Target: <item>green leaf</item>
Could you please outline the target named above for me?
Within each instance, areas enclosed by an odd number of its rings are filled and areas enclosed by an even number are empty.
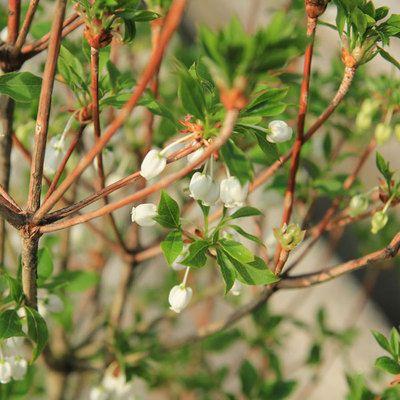
[[[399,363],[389,357],[383,356],[381,357],[380,357],[376,360],[375,365],[376,367],[385,371],[391,374],[392,374],[396,375],[400,373],[400,367]]]
[[[36,360],[43,350],[48,340],[48,331],[46,323],[42,316],[35,310],[29,307],[25,307],[28,329],[28,337],[36,344],[33,355],[33,361]]]
[[[180,228],[180,212],[178,204],[171,196],[170,197],[166,191],[162,191],[158,208],[158,216],[154,218],[159,224],[166,228]]]
[[[266,117],[275,116],[280,114],[284,112],[286,108],[286,104],[279,101],[285,97],[288,91],[285,87],[284,89],[278,88],[270,89],[260,95],[255,99],[241,112],[241,116],[259,116]]]
[[[248,206],[240,208],[227,218],[230,219],[235,219],[254,216],[259,216],[263,215],[261,211],[253,207]]]
[[[246,394],[248,398],[252,398],[251,395],[254,391],[259,385],[261,380],[254,366],[246,359],[241,365],[239,371],[240,381],[241,379],[242,392]]]
[[[188,254],[181,263],[182,264],[190,267],[199,268],[204,266],[207,260],[206,254],[209,247],[209,242],[205,240],[197,240],[190,245],[188,249]]]
[[[398,69],[400,70],[400,62],[398,61],[392,56],[382,48],[380,47],[378,47],[379,54],[386,60],[388,61],[392,64]]]
[[[42,286],[50,290],[58,287],[65,286],[69,292],[81,292],[86,290],[94,286],[98,283],[99,279],[99,275],[95,271],[77,270],[72,271],[64,271],[60,273],[56,276],[49,282],[48,282]]]
[[[0,339],[6,339],[10,337],[17,336],[24,336],[22,329],[22,325],[19,317],[16,310],[6,310],[0,314]]]
[[[18,102],[30,102],[34,101],[39,97],[41,89],[42,82],[41,78],[29,72],[10,72],[0,76],[0,93],[5,94],[9,96],[13,99]]]
[[[80,60],[70,51],[64,46],[61,46],[60,52],[58,60],[58,70],[68,85],[72,89],[88,90],[86,79],[87,75],[83,66]]]
[[[48,248],[45,247],[38,250],[38,284],[40,285],[44,283],[51,275],[53,271],[54,268],[51,254]]]
[[[386,162],[382,155],[378,152],[376,152],[376,165],[378,169],[384,177],[388,187],[389,192],[391,188],[391,182],[393,174],[389,167],[389,162]]]
[[[372,331],[372,333],[375,339],[380,346],[381,347],[388,352],[391,353],[390,345],[389,342],[384,335],[379,332],[375,331]]]
[[[22,301],[23,297],[23,291],[21,283],[19,280],[12,277],[7,273],[4,274],[6,280],[9,287],[10,293],[11,298],[18,304]]]
[[[398,358],[400,354],[399,355],[400,349],[400,337],[399,333],[396,328],[392,328],[390,338],[390,347],[392,351],[391,352],[393,355],[394,356]]]
[[[236,176],[243,186],[246,182],[251,180],[253,176],[252,171],[252,166],[250,162],[247,158],[244,152],[230,139],[221,149],[220,151],[227,166],[231,175]]]
[[[251,251],[250,251],[244,246],[240,243],[233,240],[225,239],[221,239],[219,243],[224,251],[228,255],[241,263],[248,263],[254,261],[254,256]]]
[[[237,225],[229,225],[229,227],[233,229],[238,233],[249,240],[254,242],[260,245],[265,246],[263,242],[258,237],[248,233],[244,229]]]
[[[162,241],[160,246],[169,265],[173,263],[183,250],[182,232],[178,230],[170,232],[166,237],[164,241]]]
[[[217,262],[221,270],[221,273],[225,282],[225,294],[227,294],[233,286],[236,276],[235,270],[229,258],[223,251],[218,248],[217,251]]]
[[[183,107],[187,113],[192,115],[197,118],[201,119],[205,119],[205,97],[202,88],[200,84],[184,67],[179,67],[179,75],[180,81],[178,89],[178,95]]]
[[[132,20],[124,19],[124,32],[123,41],[126,43],[128,43],[133,41],[136,35],[136,25],[134,21]]]
[[[321,360],[321,345],[318,343],[313,343],[309,351],[308,357],[306,363],[310,365],[316,365],[320,364]]]

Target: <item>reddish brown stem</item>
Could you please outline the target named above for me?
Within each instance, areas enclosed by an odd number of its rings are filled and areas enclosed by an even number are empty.
[[[15,53],[19,53],[21,49],[25,42],[28,33],[35,14],[40,0],[31,0],[22,25],[21,29],[15,42],[14,48],[13,51]]]
[[[8,0],[8,12],[7,29],[8,33],[7,42],[9,44],[14,45],[18,35],[20,19],[21,5],[20,0]]]
[[[42,206],[35,215],[34,220],[37,224],[45,215],[57,202],[73,183],[92,162],[99,152],[106,146],[108,142],[123,124],[126,120],[137,103],[156,71],[162,58],[164,51],[172,36],[179,24],[186,4],[186,0],[175,0],[172,5],[166,19],[164,29],[161,35],[159,46],[152,54],[148,64],[143,72],[131,97],[113,121],[106,130],[100,139],[85,156],[79,163],[75,169],[67,176],[63,182]]]

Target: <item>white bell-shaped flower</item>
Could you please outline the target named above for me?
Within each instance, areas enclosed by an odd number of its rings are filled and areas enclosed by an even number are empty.
[[[203,154],[204,152],[204,148],[202,147],[200,147],[192,153],[188,155],[187,154],[187,159],[188,163],[193,163],[197,161]]]
[[[220,188],[220,197],[225,206],[229,208],[243,206],[248,193],[248,182],[243,187],[237,177],[232,176],[221,181]]]
[[[142,162],[141,167],[140,173],[145,179],[149,180],[157,176],[165,169],[167,162],[167,158],[161,154],[162,153],[154,148],[147,153]]]
[[[11,379],[12,370],[11,369],[11,364],[6,359],[2,358],[0,360],[0,383],[3,384],[7,384]]]
[[[293,133],[293,129],[289,126],[288,126],[286,122],[279,120],[274,120],[269,123],[269,127],[270,133],[267,134],[266,138],[269,142],[274,143],[279,143],[287,141],[291,139]]]
[[[196,200],[202,201],[204,205],[211,205],[215,204],[218,200],[219,196],[219,187],[213,180],[211,176],[200,172],[196,172],[192,177],[189,186],[190,196]]]
[[[235,296],[239,296],[241,293],[243,288],[243,284],[240,281],[236,280],[235,280],[233,285],[231,289],[230,288],[230,293]]]
[[[131,218],[132,222],[136,222],[138,225],[143,227],[148,226],[152,226],[156,224],[154,217],[157,216],[157,208],[155,204],[149,203],[144,203],[132,208],[131,214]]]
[[[18,357],[9,357],[8,360],[11,366],[11,373],[12,379],[16,380],[20,380],[24,379],[25,376],[28,368],[28,365],[27,360],[21,357],[17,356]]]
[[[12,357],[20,356],[21,358],[24,354],[24,339],[21,337],[11,337],[6,339],[5,339],[3,343],[3,351],[4,355]]]
[[[93,387],[90,392],[89,397],[90,400],[108,400],[109,398],[110,393],[102,385],[98,385],[100,386]]]
[[[46,292],[48,291],[41,289],[38,292],[38,310],[40,314],[44,317],[51,313],[57,313],[62,312],[64,308],[64,304],[60,297],[54,294]]]
[[[177,285],[172,288],[169,294],[169,299],[170,309],[176,313],[180,313],[189,303],[192,297],[193,293],[192,289],[189,287],[187,287],[183,284]]]

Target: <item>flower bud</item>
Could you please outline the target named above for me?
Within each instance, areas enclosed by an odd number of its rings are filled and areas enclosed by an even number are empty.
[[[299,245],[304,238],[305,234],[305,230],[302,231],[298,224],[291,223],[290,225],[285,224],[280,228],[274,228],[274,233],[275,237],[279,242],[284,250],[290,251],[294,249],[298,245]]]
[[[43,289],[38,290],[38,310],[40,314],[44,317],[50,313],[58,313],[63,311],[64,305],[60,297],[54,294],[50,293]]]
[[[234,296],[238,296],[241,294],[243,287],[243,285],[240,281],[236,280],[235,280],[233,285],[231,289],[230,288],[230,293]]]
[[[279,120],[275,120],[269,123],[269,128],[270,132],[266,137],[267,140],[272,143],[279,143],[287,141],[291,139],[293,133],[293,129],[286,124],[286,122]]]
[[[152,226],[156,224],[156,222],[153,218],[157,216],[157,208],[155,204],[149,203],[144,203],[146,204],[141,204],[136,207],[133,207],[131,213],[131,218],[132,222],[136,222],[140,226],[144,227],[145,226]]]
[[[176,271],[180,271],[185,269],[188,267],[181,264],[181,263],[187,255],[188,254],[188,250],[187,247],[184,247],[184,248],[180,254],[172,264],[171,267]]]
[[[28,365],[27,360],[21,357],[9,357],[8,360],[11,366],[11,373],[12,379],[16,380],[20,380],[24,379],[25,376],[27,371]]]
[[[349,216],[354,217],[362,213],[367,210],[369,205],[369,201],[367,197],[363,195],[355,195],[357,196],[353,196],[351,200],[349,205],[350,207]]]
[[[0,31],[0,40],[4,42],[6,42],[8,38],[8,28],[6,27],[4,28]]]
[[[147,153],[142,162],[141,167],[140,173],[145,179],[149,180],[157,176],[165,169],[167,162],[167,158],[160,154],[159,150],[153,149]]]
[[[384,123],[378,123],[375,130],[375,135],[377,142],[379,145],[383,144],[388,141],[391,135],[392,131],[391,126]]]
[[[11,373],[12,373],[10,364],[6,359],[2,358],[0,360],[0,383],[3,384],[7,384],[11,379]]]
[[[226,208],[238,207],[243,206],[248,193],[248,182],[243,187],[239,182],[238,178],[232,176],[228,178],[221,181],[220,188],[220,197]]]
[[[373,216],[371,222],[371,232],[374,234],[378,233],[380,230],[384,228],[388,221],[388,215],[383,211],[377,211]]]
[[[180,313],[187,306],[191,299],[193,294],[192,289],[181,284],[182,285],[177,285],[172,288],[169,294],[169,299],[170,309],[176,313]]]
[[[211,176],[204,174],[205,173],[196,172],[192,177],[189,185],[190,195],[192,197],[196,200],[200,200],[205,205],[209,206],[214,205],[218,201],[220,192],[219,190],[219,186],[212,180]]]

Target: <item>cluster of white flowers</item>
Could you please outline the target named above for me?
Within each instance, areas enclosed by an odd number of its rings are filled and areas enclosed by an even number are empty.
[[[0,384],[6,384],[13,380],[22,380],[25,376],[28,368],[28,364],[27,360],[23,356],[23,338],[19,337],[10,337],[2,342],[0,345]]]
[[[102,380],[101,384],[92,388],[90,392],[90,400],[135,400],[134,390],[134,386],[132,382],[126,382],[126,376],[120,371],[119,367],[112,366],[106,372]]]

